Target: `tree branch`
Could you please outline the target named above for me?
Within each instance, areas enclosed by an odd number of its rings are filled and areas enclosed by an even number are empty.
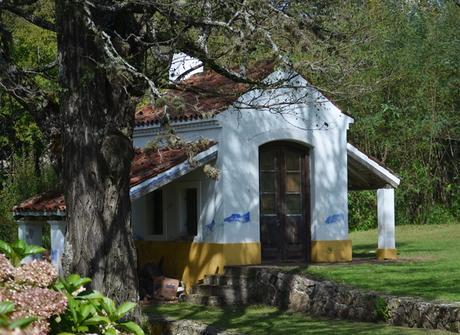
[[[8,2],[3,2],[0,0],[0,8],[20,17],[29,22],[41,28],[55,32],[56,30],[54,23],[48,21],[23,9],[18,3],[11,4]],[[36,1],[23,1],[23,3],[32,3]]]

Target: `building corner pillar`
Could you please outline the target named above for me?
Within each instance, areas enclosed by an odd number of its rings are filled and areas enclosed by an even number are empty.
[[[391,260],[397,259],[397,251],[395,247],[395,209],[394,188],[377,189],[377,203],[378,225],[378,240],[377,259],[382,260],[388,259]]]
[[[64,248],[66,227],[66,220],[49,220],[48,223],[50,226],[51,253],[51,262],[58,272],[59,276],[63,274],[62,267],[62,257],[64,252]]]

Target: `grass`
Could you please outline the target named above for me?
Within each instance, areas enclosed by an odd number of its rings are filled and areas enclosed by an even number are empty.
[[[312,265],[305,269],[300,270],[312,275],[366,289],[408,296],[417,296],[433,300],[439,300],[460,302],[460,223],[450,225],[410,225],[397,227],[396,232],[397,247],[400,260],[396,262],[368,263],[360,264]],[[377,240],[377,230],[372,230],[363,232],[354,232],[350,234],[353,245],[353,257],[374,259]]]
[[[370,323],[358,323],[345,321],[313,318],[305,315],[283,312],[273,307],[259,306],[225,308],[221,309],[180,303],[176,304],[160,305],[149,307],[146,311],[151,313],[164,315],[174,319],[188,319],[200,321],[218,328],[230,330],[247,334],[261,335],[271,334],[269,335],[326,334],[341,334],[345,335],[350,334],[384,334],[388,335],[393,334],[404,334],[419,335],[434,334],[441,335],[450,333],[439,331],[393,327],[384,324]]]
[[[396,236],[399,260],[395,262],[374,262],[377,239],[377,230],[350,233],[353,244],[353,258],[365,260],[356,264],[342,264],[312,265],[307,268],[294,269],[309,274],[366,289],[407,296],[417,296],[432,300],[460,301],[460,224],[447,225],[403,226],[397,227]],[[284,312],[272,307],[261,306],[218,308],[214,308],[184,304],[151,306],[148,311],[157,314],[163,314],[176,319],[190,319],[197,320],[216,327],[249,334],[287,334],[291,335],[304,334],[450,334],[446,332],[388,326],[384,324],[363,323],[315,318],[309,316]]]

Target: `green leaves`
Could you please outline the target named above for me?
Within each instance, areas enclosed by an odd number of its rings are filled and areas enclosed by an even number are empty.
[[[13,266],[17,267],[25,257],[32,255],[43,253],[46,249],[39,246],[33,245],[29,245],[22,240],[17,240],[10,244],[0,239],[0,252],[4,253],[8,259],[9,259]]]
[[[17,319],[11,322],[9,326],[10,329],[14,329],[18,328],[22,329],[25,328],[38,319],[37,317],[25,317],[27,318],[23,318]]]
[[[130,322],[120,323],[118,326],[118,328],[129,332],[136,335],[143,335],[144,333],[144,332],[140,326],[133,322],[129,321]]]
[[[126,302],[117,307],[114,301],[97,291],[93,291],[87,292],[83,287],[91,282],[91,278],[83,278],[78,275],[74,274],[66,278],[60,280],[54,287],[66,295],[68,302],[68,307],[65,313],[53,320],[52,325],[53,330],[61,335],[71,334],[94,333],[102,334],[106,335],[117,334],[117,330],[123,330],[129,333],[139,335],[145,334],[140,327],[133,322],[119,322],[130,311],[136,307],[136,303]]]
[[[136,307],[136,304],[132,302],[126,302],[122,304],[116,309],[115,316],[117,320],[121,319],[121,318]]]
[[[0,315],[5,315],[10,313],[14,311],[14,305],[12,302],[6,301],[4,302],[0,302]]]
[[[71,295],[76,291],[86,285],[90,283],[91,283],[91,279],[86,277],[83,278],[76,274],[73,274],[64,279],[60,279],[55,286],[59,291],[63,291],[66,293]]]
[[[14,304],[8,301],[0,302],[0,327],[7,328],[13,330],[18,328],[21,329],[25,328],[38,319],[39,318],[33,317],[29,317],[21,318],[13,320],[9,320],[8,315],[14,311]]]

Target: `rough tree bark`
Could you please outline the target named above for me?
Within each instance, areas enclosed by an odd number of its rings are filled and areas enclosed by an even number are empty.
[[[93,278],[92,287],[118,301],[138,301],[138,285],[136,269],[137,262],[130,217],[129,175],[133,152],[131,139],[133,130],[136,100],[132,96],[132,88],[121,75],[119,70],[104,50],[105,43],[101,43],[103,27],[115,23],[121,32],[120,26],[130,24],[129,16],[122,18],[109,15],[94,15],[89,19],[89,10],[83,6],[84,1],[56,0],[56,18],[60,67],[62,133],[63,157],[63,177],[67,210],[67,222],[66,245],[63,264],[66,272],[73,272]]]

